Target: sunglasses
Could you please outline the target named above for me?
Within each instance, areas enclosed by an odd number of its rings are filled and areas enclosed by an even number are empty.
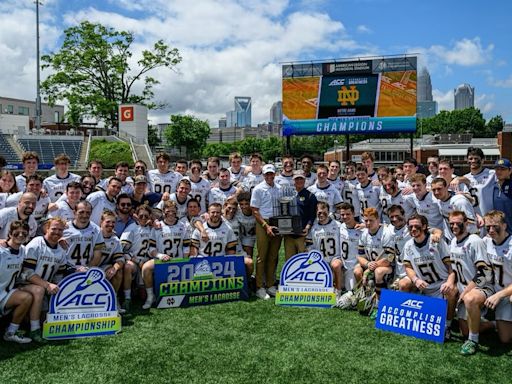
[[[485,225],[486,232],[487,231],[491,230],[489,229],[495,229],[493,230],[497,232],[499,228],[499,225]]]
[[[133,205],[130,203],[120,203],[119,206],[124,207],[130,207]]]
[[[26,237],[28,236],[28,232],[13,232],[12,236],[15,237]]]
[[[145,169],[145,167],[141,166],[135,166],[135,169]]]
[[[421,230],[422,228],[422,226],[420,225],[409,225],[408,228],[409,230],[416,229]]]
[[[150,215],[138,215],[138,218],[141,219],[149,219],[150,217]]]

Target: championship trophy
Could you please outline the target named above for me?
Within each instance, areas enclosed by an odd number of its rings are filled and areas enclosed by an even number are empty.
[[[277,195],[273,197],[273,216],[269,218],[269,223],[270,225],[278,228],[278,235],[300,235],[302,232],[302,221],[298,211],[295,188],[291,186],[283,186]]]

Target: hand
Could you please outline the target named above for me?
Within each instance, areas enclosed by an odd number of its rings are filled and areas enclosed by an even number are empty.
[[[374,271],[377,267],[378,266],[376,261],[372,261],[368,263],[367,266],[370,271]]]
[[[209,240],[209,238],[208,234],[206,230],[202,230],[201,233],[201,240],[205,242]]]
[[[454,284],[451,284],[447,282],[446,282],[441,285],[440,290],[441,293],[446,296],[452,294],[456,288]]]
[[[170,199],[170,195],[169,192],[164,192],[161,199],[162,201],[166,201]]]
[[[87,272],[88,270],[88,268],[84,266],[77,266],[76,268],[76,272]]]
[[[406,187],[404,187],[401,192],[403,196],[404,195],[408,195],[412,193],[413,193],[413,191],[412,187],[408,186]]]
[[[278,228],[274,226],[267,225],[265,228],[266,232],[268,236],[272,237],[276,236],[277,233],[278,235]]]
[[[61,247],[65,250],[67,250],[69,246],[69,244],[67,240],[63,238],[60,238],[58,242]]]
[[[500,302],[501,298],[498,292],[486,299],[486,300],[484,303],[485,306],[489,308],[494,310]]]
[[[476,214],[477,223],[477,227],[480,228],[482,228],[485,224],[484,220],[482,216],[478,214]]]
[[[170,256],[166,254],[162,254],[161,260],[165,262],[170,260],[171,258]]]
[[[112,279],[115,275],[117,271],[116,270],[114,267],[111,267],[106,270],[106,276],[108,280]]]
[[[58,285],[52,283],[48,283],[48,287],[47,285],[46,290],[47,293],[52,295],[57,293],[59,290],[59,289]]]
[[[418,278],[415,283],[416,288],[420,289],[418,290],[423,290],[428,287],[429,284],[423,280]]]

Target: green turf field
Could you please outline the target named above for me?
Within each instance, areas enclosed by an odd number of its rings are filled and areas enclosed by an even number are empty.
[[[371,320],[355,312],[329,309],[284,308],[275,306],[273,301],[252,300],[248,302],[239,302],[192,308],[140,311],[127,318],[122,333],[116,336],[68,341],[52,342],[44,346],[21,346],[0,341],[0,361],[1,383],[152,383],[318,383],[322,382],[351,383],[511,383],[512,357],[506,355],[506,350],[498,346],[495,334],[482,339],[488,350],[471,357],[461,357],[458,353],[461,342],[457,340],[441,345],[376,330]]]

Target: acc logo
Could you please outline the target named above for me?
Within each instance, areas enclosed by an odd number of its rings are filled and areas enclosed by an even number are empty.
[[[132,106],[122,106],[121,109],[121,121],[133,121],[134,119],[134,110]]]
[[[416,300],[412,299],[410,299],[400,304],[403,306],[415,309],[421,309],[423,305],[423,301]]]
[[[96,268],[92,268],[86,272],[80,272],[72,274],[60,282],[58,293],[52,297],[49,313],[53,314],[60,313],[73,313],[86,311],[89,312],[98,312],[117,311],[116,306],[115,293],[110,283],[106,280],[104,272],[100,269]]]
[[[298,254],[289,259],[285,264],[282,271],[280,285],[287,286],[305,286],[319,288],[332,288],[333,282],[332,271],[329,265],[324,261],[321,253],[317,250],[313,250],[308,253],[304,253]]]
[[[193,278],[196,279],[208,279],[213,277],[213,275],[211,267],[209,263],[206,259],[205,259],[195,265],[194,270],[194,274]]]
[[[336,80],[332,80],[329,84],[329,86],[340,86],[345,85],[345,79],[334,79]]]

